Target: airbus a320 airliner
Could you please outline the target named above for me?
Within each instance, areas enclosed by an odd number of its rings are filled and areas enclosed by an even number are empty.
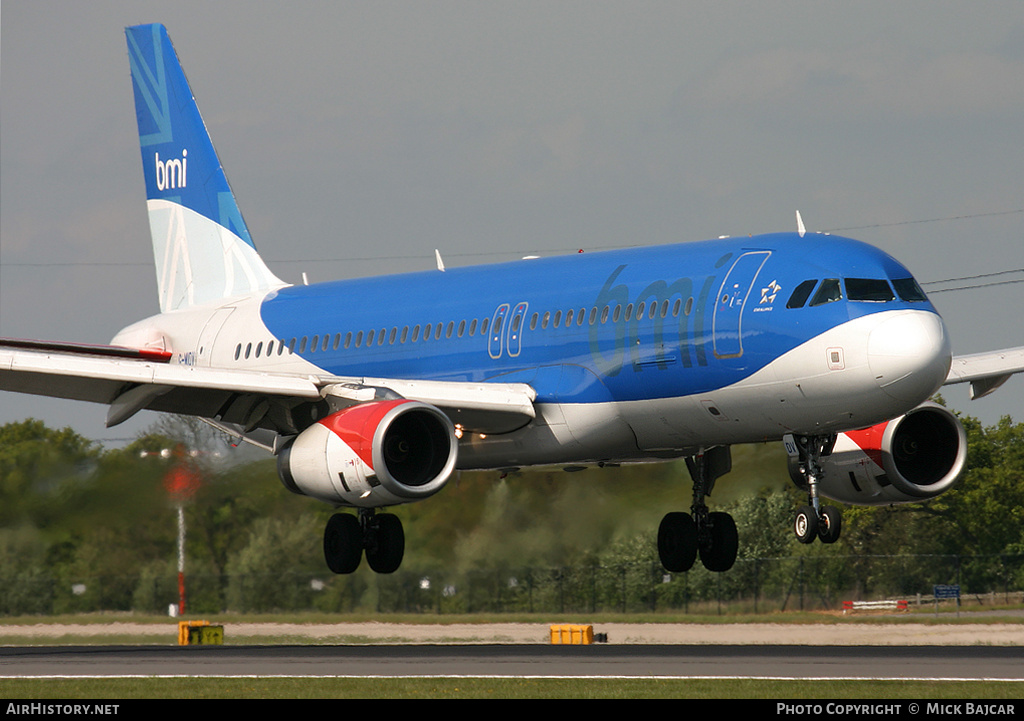
[[[287,489],[357,512],[334,514],[324,530],[325,561],[335,573],[354,572],[364,556],[376,572],[394,572],[404,556],[404,531],[396,516],[376,509],[425,499],[441,490],[456,469],[511,469],[538,465],[581,466],[685,458],[693,481],[693,506],[666,514],[658,532],[659,555],[667,571],[686,572],[698,558],[713,572],[731,569],[738,550],[737,528],[728,513],[710,511],[707,502],[716,481],[730,470],[730,445],[783,440],[790,454],[792,479],[807,493],[807,503],[796,511],[794,529],[801,542],[836,542],[842,516],[825,498],[858,505],[923,501],[953,487],[965,462],[965,434],[955,416],[927,399],[946,382],[971,382],[975,396],[992,391],[1011,374],[1024,369],[1024,348],[953,359],[945,324],[905,266],[858,240],[796,232],[527,260],[478,267],[432,269],[426,272],[297,286],[278,280],[256,251],[164,26],[143,24],[126,29],[161,313],[127,327],[105,346],[9,340],[0,342],[0,389],[108,404],[108,426],[146,409],[192,415],[276,454],[280,476]]]

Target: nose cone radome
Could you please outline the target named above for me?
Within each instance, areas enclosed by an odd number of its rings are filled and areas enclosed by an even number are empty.
[[[894,399],[918,404],[931,396],[946,380],[951,362],[951,348],[944,323],[938,314],[927,311],[903,311],[884,315],[870,333],[868,341],[868,356],[870,368],[880,388]]]

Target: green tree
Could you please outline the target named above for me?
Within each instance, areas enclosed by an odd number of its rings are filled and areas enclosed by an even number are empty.
[[[957,487],[922,507],[922,512],[941,521],[939,539],[945,552],[971,555],[982,555],[1024,552],[1024,423],[1013,424],[1009,417],[1002,418],[996,425],[984,428],[976,418],[964,417],[962,421],[968,436],[968,456],[966,470]]]
[[[319,535],[320,521],[315,516],[308,515],[295,519],[261,518],[253,524],[247,545],[230,559],[229,607],[235,610],[252,610],[263,611],[277,609],[310,608],[314,591],[309,584],[309,575],[323,570],[322,552]]]
[[[34,419],[0,425],[0,526],[28,524],[39,526],[44,525],[64,508],[69,496],[74,495],[76,485],[91,475],[101,451],[96,444],[67,428],[56,430],[49,428],[41,421]]]

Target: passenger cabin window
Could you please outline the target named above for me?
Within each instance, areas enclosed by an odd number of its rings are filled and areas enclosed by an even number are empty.
[[[845,283],[847,299],[851,301],[886,302],[894,300],[895,296],[887,281],[883,279],[846,278]]]
[[[810,304],[812,307],[825,304],[836,301],[841,300],[842,294],[839,279],[825,279],[821,284],[814,296]]]
[[[914,278],[894,279],[892,283],[897,293],[902,300],[908,302],[922,302],[927,300],[927,297]]]
[[[812,279],[801,282],[794,290],[789,300],[786,305],[787,308],[799,308],[803,307],[817,283],[817,279]]]

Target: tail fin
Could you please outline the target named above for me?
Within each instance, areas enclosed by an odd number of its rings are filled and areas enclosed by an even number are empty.
[[[232,193],[167,32],[161,24],[130,26],[126,31],[146,189],[148,211],[156,265],[161,313],[225,298],[286,285],[269,271],[258,254]]]

